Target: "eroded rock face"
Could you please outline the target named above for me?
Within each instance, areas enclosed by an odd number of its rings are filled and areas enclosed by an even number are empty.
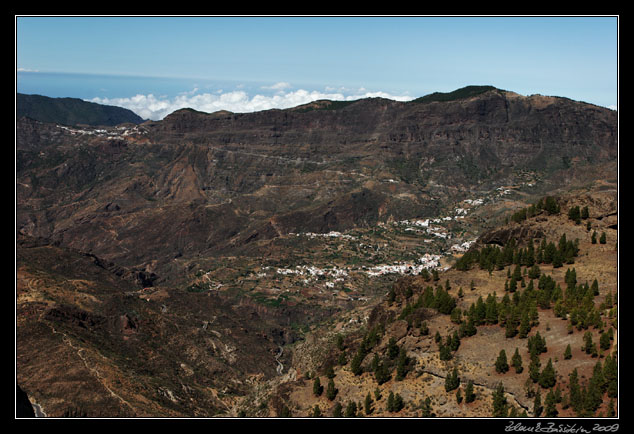
[[[617,117],[614,111],[561,98],[533,96],[523,97],[507,92],[492,90],[473,97],[446,102],[404,103],[377,98],[366,99],[337,106],[323,102],[294,109],[241,114],[222,112],[209,114],[182,109],[161,120],[120,130],[72,129],[20,119],[17,128],[17,229],[134,269],[144,270],[151,263],[154,274],[164,276],[174,258],[230,252],[292,232],[324,232],[374,225],[389,218],[397,220],[437,214],[444,204],[474,189],[492,188],[519,170],[537,171],[549,182],[567,182],[569,178],[550,175],[575,168],[570,177],[599,177],[602,173],[584,170],[617,159]]]
[[[482,244],[495,244],[500,246],[504,246],[513,238],[516,242],[522,243],[536,239],[542,239],[544,236],[544,232],[540,229],[536,229],[523,226],[518,227],[495,229],[487,232],[480,236],[478,242]]]

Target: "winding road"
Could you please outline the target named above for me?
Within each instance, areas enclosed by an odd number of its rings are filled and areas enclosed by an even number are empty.
[[[283,353],[283,347],[281,346],[279,346],[279,352],[275,357],[275,359],[278,364],[276,370],[279,375],[282,375],[283,373],[284,368],[283,364],[279,360]]]

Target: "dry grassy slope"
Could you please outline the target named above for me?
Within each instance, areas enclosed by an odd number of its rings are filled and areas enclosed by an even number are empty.
[[[480,326],[476,335],[463,338],[459,349],[451,361],[441,361],[433,337],[438,330],[443,338],[458,329],[449,316],[436,313],[427,319],[430,331],[429,336],[421,336],[418,329],[408,329],[404,321],[389,321],[383,339],[364,360],[364,366],[368,366],[375,352],[384,355],[388,339],[393,336],[416,363],[403,381],[396,381],[394,371],[390,381],[379,386],[383,398],[373,403],[373,416],[392,417],[419,416],[421,400],[431,396],[434,415],[442,417],[490,417],[492,410],[492,394],[498,382],[503,381],[509,404],[532,415],[533,399],[526,397],[524,386],[528,376],[529,357],[526,339],[505,337],[505,330],[498,325]],[[573,264],[557,268],[544,264],[540,265],[542,273],[550,275],[565,289],[564,279],[566,270],[575,267],[578,283],[598,281],[600,293],[594,300],[597,307],[609,292],[617,296],[617,215],[616,190],[605,186],[601,189],[560,196],[561,213],[555,216],[539,215],[520,224],[514,223],[501,227],[499,231],[530,229],[529,233],[543,233],[548,241],[557,242],[564,232],[568,240],[579,239],[580,253]],[[358,376],[353,375],[349,365],[335,367],[335,384],[339,393],[334,401],[329,401],[324,394],[316,398],[312,392],[313,380],[304,378],[306,372],[316,372],[325,390],[328,380],[324,373],[325,360],[336,360],[335,334],[345,335],[349,361],[358,346],[360,333],[368,323],[370,311],[353,311],[326,330],[318,330],[295,348],[293,369],[297,371],[298,380],[283,384],[278,390],[278,396],[291,410],[294,416],[310,416],[315,405],[319,406],[323,415],[330,416],[336,402],[340,402],[344,409],[349,401],[355,401],[360,409],[368,392],[373,396],[377,383],[372,372],[365,372]],[[567,321],[555,317],[552,310],[539,309],[539,325],[531,330],[529,336],[539,332],[546,340],[548,351],[540,356],[543,368],[549,359],[553,360],[557,376],[557,383],[567,395],[568,374],[577,367],[582,384],[588,380],[598,359],[582,351],[584,329],[568,334]],[[440,283],[451,282],[450,294],[456,297],[460,287],[466,295],[458,301],[459,308],[466,309],[481,296],[485,299],[491,293],[496,293],[499,301],[503,295],[508,267],[490,274],[476,266],[467,272],[452,269],[440,274]],[[445,377],[454,367],[458,366],[463,397],[467,380],[473,380],[478,398],[472,403],[456,403],[455,391],[447,393],[444,388]],[[599,234],[605,230],[607,240],[606,244],[591,244],[591,232],[586,231],[585,222],[577,226],[567,218],[568,208],[576,205],[589,207],[591,227]],[[494,364],[501,349],[505,350],[509,363],[517,347],[522,357],[524,371],[518,375],[513,368],[505,374],[496,374]],[[387,397],[390,391],[400,394],[407,405],[398,414],[385,411]],[[396,317],[406,305],[399,297],[391,307],[384,301],[380,307],[386,316]],[[417,277],[412,285],[415,289],[412,301],[429,283]],[[572,347],[573,359],[564,360],[563,354],[568,343]],[[573,412],[558,405],[559,416],[574,416]],[[591,327],[595,343],[599,343],[599,332]],[[608,398],[596,414],[605,414]],[[470,290],[471,280],[475,283],[475,290]],[[609,351],[616,352],[615,341]],[[542,389],[542,403],[547,391]]]

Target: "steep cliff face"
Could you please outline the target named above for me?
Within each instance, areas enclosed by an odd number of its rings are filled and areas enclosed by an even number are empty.
[[[614,158],[616,154],[616,112],[590,105],[561,98],[537,96],[525,97],[509,92],[493,90],[471,98],[454,101],[422,103],[403,103],[378,98],[359,100],[337,110],[317,109],[308,111],[290,110],[272,110],[250,114],[236,114],[224,113],[206,114],[189,110],[179,110],[160,122],[146,124],[151,133],[164,142],[188,140],[219,144],[246,145],[257,148],[275,145],[280,156],[286,153],[298,158],[297,145],[314,145],[313,152],[321,157],[384,151],[398,155],[407,151],[437,154],[447,147],[455,147],[454,154],[465,153],[473,154],[474,150],[485,148],[504,163],[515,164],[532,162],[535,166],[541,154],[559,151],[563,156],[567,154],[578,156],[578,150],[584,150],[583,157]]]
[[[323,103],[290,109],[241,114],[222,112],[207,114],[188,109],[178,110],[161,121],[105,130],[62,127],[21,119],[17,127],[17,229],[29,235],[45,237],[78,249],[141,268],[152,262],[165,263],[175,257],[227,250],[294,231],[326,232],[373,224],[390,218],[401,219],[433,215],[450,201],[475,189],[491,189],[511,180],[520,172],[531,172],[549,188],[555,188],[562,172],[580,179],[603,175],[597,167],[617,160],[617,117],[614,111],[560,98],[537,96],[525,97],[495,89],[457,100],[406,103],[374,98],[341,104]]]

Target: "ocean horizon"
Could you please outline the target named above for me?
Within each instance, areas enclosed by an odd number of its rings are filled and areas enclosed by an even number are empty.
[[[40,95],[55,98],[65,97],[78,98],[87,101],[127,108],[145,119],[159,120],[176,110],[187,107],[206,112],[225,110],[233,112],[251,112],[275,108],[284,109],[311,102],[320,99],[343,100],[351,100],[369,97],[381,97],[403,101],[410,100],[421,95],[412,96],[407,93],[393,94],[382,91],[374,91],[363,88],[330,87],[311,84],[292,84],[284,82],[272,83],[219,79],[126,76],[122,75],[24,71],[18,71],[16,75],[16,92],[25,94]]]

